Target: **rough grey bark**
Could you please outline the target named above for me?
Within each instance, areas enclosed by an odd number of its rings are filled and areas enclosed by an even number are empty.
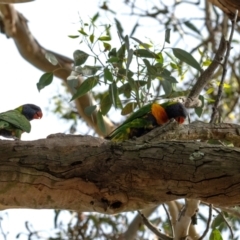
[[[73,136],[60,134],[34,141],[16,141],[0,140],[0,201],[2,209],[11,208],[47,208],[70,209],[82,211],[95,211],[109,214],[155,206],[161,203],[181,198],[199,199],[216,205],[229,206],[238,205],[240,201],[240,149],[236,147],[228,147],[220,145],[211,145],[203,142],[188,140],[177,141],[163,140],[145,141],[140,139],[119,143],[114,143],[89,136]],[[190,124],[174,132],[180,131],[185,136],[190,133],[188,138],[191,138]],[[216,131],[216,125],[209,125],[208,131],[209,137],[213,136],[210,131]],[[235,132],[221,125],[223,131]],[[236,136],[238,136],[238,125],[234,125]]]

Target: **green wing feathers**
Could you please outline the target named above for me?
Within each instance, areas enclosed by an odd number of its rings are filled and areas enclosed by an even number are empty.
[[[31,130],[31,126],[30,122],[26,119],[26,117],[21,114],[18,110],[9,110],[9,111],[2,113],[0,113],[0,129],[7,129],[3,127],[5,126],[6,128],[6,125],[8,129],[13,129],[15,130],[17,128],[23,131],[29,133]]]
[[[187,116],[187,112],[185,108],[181,103],[175,102],[168,102],[162,104],[152,103],[144,106],[134,113],[121,125],[117,128],[105,138],[116,142],[120,142],[135,137],[139,137],[147,133],[157,126],[160,126],[168,122],[172,117],[180,124],[182,124]]]
[[[32,104],[25,104],[13,110],[5,111],[7,112],[0,113],[0,135],[4,137],[17,139],[16,138],[20,139],[23,132],[25,132],[29,133],[31,130],[31,126],[30,121],[34,119],[38,119],[42,118],[43,114],[41,109],[39,106]]]

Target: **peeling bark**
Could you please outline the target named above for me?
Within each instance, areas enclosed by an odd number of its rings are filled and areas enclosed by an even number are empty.
[[[69,209],[91,212],[95,211],[109,214],[156,206],[164,202],[182,198],[197,199],[220,206],[232,206],[240,204],[240,149],[236,147],[229,147],[218,145],[212,145],[197,141],[163,141],[157,140],[146,142],[139,139],[120,143],[114,143],[101,139],[89,136],[75,136],[61,134],[34,141],[18,141],[0,140],[0,147],[0,201],[2,209],[11,208],[46,208]],[[185,125],[186,134],[188,134],[189,125]]]

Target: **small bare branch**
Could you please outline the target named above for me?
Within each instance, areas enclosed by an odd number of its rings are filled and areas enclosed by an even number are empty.
[[[228,227],[230,231],[232,239],[234,239],[233,229],[232,228],[229,223],[225,217],[223,213],[216,208],[214,208],[215,211],[219,213]]]
[[[236,10],[235,17],[232,21],[232,25],[230,34],[229,39],[227,43],[227,49],[225,57],[223,64],[223,70],[221,79],[216,100],[214,105],[213,110],[211,117],[210,123],[214,123],[216,120],[217,114],[217,110],[222,96],[223,90],[223,86],[227,70],[227,65],[230,53],[231,48],[231,44],[235,27],[237,19],[238,14],[238,10]]]
[[[160,240],[173,240],[173,238],[172,238],[168,236],[167,236],[159,231],[144,215],[139,211],[137,212],[141,215],[143,222],[145,225],[146,226],[155,234],[157,235],[155,236],[158,236]]]
[[[237,217],[240,218],[240,210],[239,210],[237,206],[237,208],[233,207],[234,208],[226,207],[218,207],[223,211],[228,212],[228,213]]]
[[[138,213],[129,225],[128,224],[128,228],[123,234],[122,233],[120,237],[124,239],[134,239],[136,238],[136,234],[139,228],[140,224],[141,222],[142,224],[142,218]],[[142,210],[142,214],[146,217],[150,216],[158,207],[153,207],[155,208],[147,208]]]
[[[206,85],[212,78],[212,77],[216,70],[223,60],[224,54],[227,48],[227,43],[224,37],[222,36],[218,49],[214,58],[212,62],[206,70],[202,73],[193,87],[185,103],[185,106],[189,108],[192,107],[197,107],[201,106],[201,102],[198,98],[200,93]]]
[[[204,239],[207,234],[209,230],[212,217],[212,207],[213,209],[212,204],[210,204],[209,207],[209,214],[206,228],[202,235],[198,240],[200,240]]]
[[[174,238],[174,232],[171,220],[169,213],[164,203],[162,205],[166,213],[168,220],[171,230],[173,238]]]

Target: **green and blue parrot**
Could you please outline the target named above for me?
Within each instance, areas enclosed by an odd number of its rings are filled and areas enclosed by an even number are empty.
[[[0,113],[0,135],[7,138],[21,139],[21,136],[23,132],[25,132],[29,133],[31,130],[31,126],[30,121],[34,119],[39,119],[43,116],[41,108],[33,104],[25,104],[13,110],[5,111],[7,112]]]
[[[122,124],[105,138],[117,142],[119,142],[130,139],[134,137],[139,137],[147,133],[153,129],[166,123],[172,118],[176,120],[179,124],[183,123],[188,115],[186,108],[181,103],[177,102],[165,102],[167,103],[159,104],[155,103],[149,104],[144,106],[134,113]]]

